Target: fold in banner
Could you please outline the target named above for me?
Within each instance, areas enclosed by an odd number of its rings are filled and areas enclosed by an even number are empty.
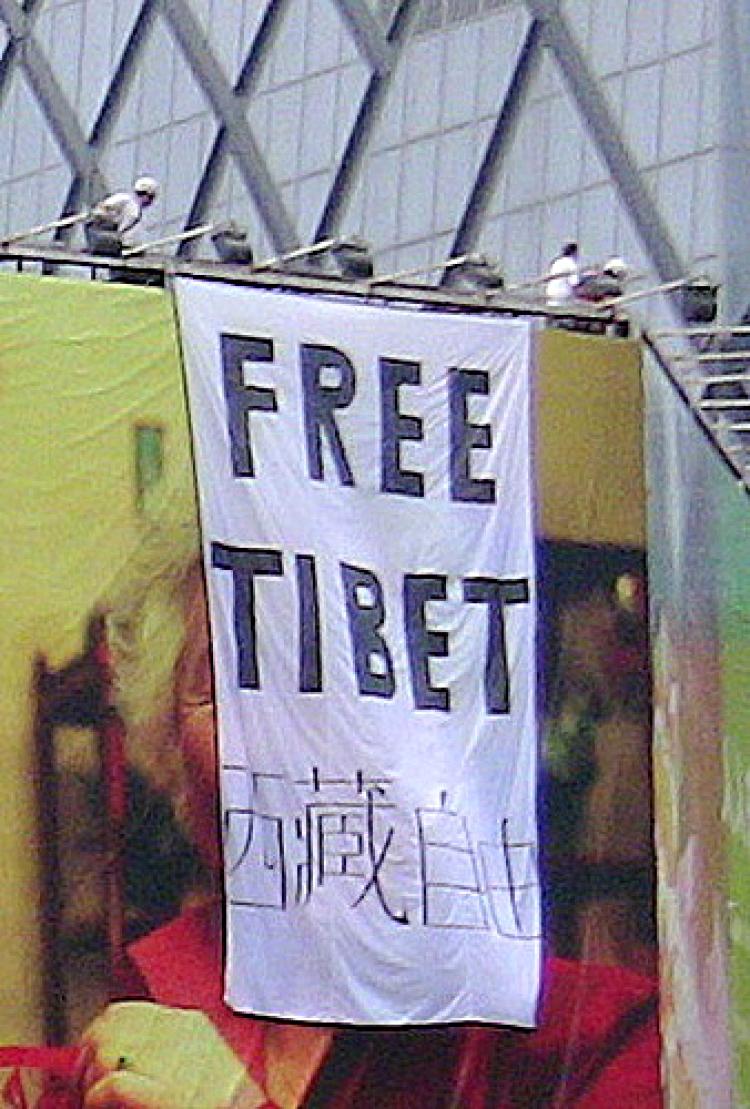
[[[530,371],[533,326],[528,322],[378,307],[317,296],[277,293],[178,278],[175,283],[194,442],[219,728],[227,927],[226,998],[239,1012],[319,1022],[391,1025],[476,1021],[534,1025],[539,984],[540,922],[536,818],[535,575],[530,441]]]

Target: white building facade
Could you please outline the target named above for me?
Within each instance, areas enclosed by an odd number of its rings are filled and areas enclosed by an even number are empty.
[[[541,274],[564,240],[578,239],[584,264],[622,254],[635,270],[664,281],[699,273],[722,285],[722,314],[735,320],[750,298],[743,260],[749,234],[739,211],[748,177],[747,65],[742,44],[750,43],[750,14],[740,0],[388,0],[26,0],[0,0],[0,24],[7,33],[0,64],[0,235],[75,211],[146,172],[159,178],[163,189],[144,226],[147,238],[173,234],[202,221],[231,217],[248,229],[258,259],[336,233],[358,233],[372,243],[379,272],[438,263],[468,249],[497,257],[509,283],[525,282]],[[211,245],[191,245],[183,251],[210,255]]]

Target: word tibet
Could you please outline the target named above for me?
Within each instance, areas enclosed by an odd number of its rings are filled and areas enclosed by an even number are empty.
[[[359,695],[393,699],[396,692],[396,672],[392,650],[385,636],[386,610],[384,588],[373,570],[339,561],[339,590],[349,634],[354,677]],[[449,579],[438,573],[405,573],[401,580],[401,627],[415,709],[451,711],[451,688],[435,683],[430,670],[431,660],[448,658],[450,651],[449,633],[429,624],[427,609],[449,601]],[[211,542],[212,568],[230,573],[233,591],[233,625],[237,662],[237,685],[242,690],[261,690],[256,610],[259,590],[273,587],[269,579],[286,578],[282,551],[274,548],[233,546],[219,542]],[[489,715],[509,714],[511,707],[506,630],[507,606],[529,603],[528,579],[472,575],[457,579],[463,604],[483,606],[486,617],[484,661],[484,708]],[[324,690],[323,627],[316,557],[309,554],[294,554],[293,583],[285,582],[295,595],[298,689],[299,693],[319,693]]]

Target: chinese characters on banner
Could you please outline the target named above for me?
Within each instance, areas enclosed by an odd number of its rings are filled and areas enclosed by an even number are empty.
[[[541,952],[536,830],[535,609],[529,415],[530,323],[364,305],[338,299],[262,291],[179,278],[175,283],[193,433],[208,592],[219,729],[227,909],[226,1000],[239,1011],[304,1020],[387,1025],[469,1020],[534,1024]]]

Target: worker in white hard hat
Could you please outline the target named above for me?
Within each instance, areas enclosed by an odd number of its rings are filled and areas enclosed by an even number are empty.
[[[615,256],[608,259],[604,264],[602,268],[602,273],[612,277],[617,280],[624,281],[628,275],[628,267],[624,260],[620,256]]]
[[[158,184],[154,178],[149,176],[141,176],[134,182],[132,191],[122,191],[111,194],[97,203],[92,210],[84,227],[88,250],[95,254],[118,255],[122,252],[124,236],[132,230],[142,219],[143,210],[153,204],[158,192]]]
[[[622,258],[614,256],[608,259],[601,265],[583,273],[576,289],[575,294],[577,298],[596,303],[606,301],[623,295],[625,284],[629,273],[628,266]]]

